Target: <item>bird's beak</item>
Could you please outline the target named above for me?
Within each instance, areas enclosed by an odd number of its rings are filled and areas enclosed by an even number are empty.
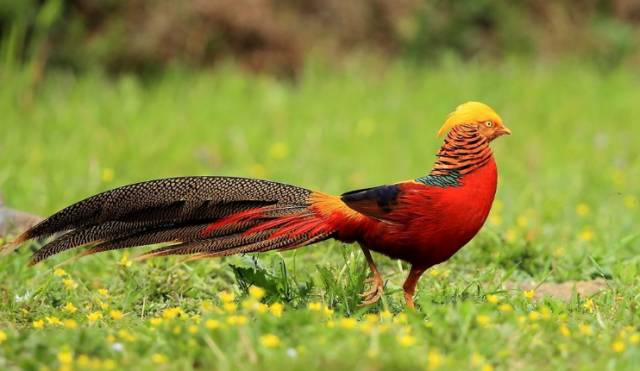
[[[497,137],[498,136],[507,135],[511,135],[511,130],[505,126],[502,126],[502,127],[496,130]]]

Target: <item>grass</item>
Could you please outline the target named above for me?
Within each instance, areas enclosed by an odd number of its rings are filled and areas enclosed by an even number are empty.
[[[624,69],[604,73],[580,64],[533,65],[511,61],[501,65],[446,63],[437,67],[413,68],[395,64],[385,69],[348,65],[339,72],[312,65],[296,84],[242,74],[230,66],[214,72],[171,71],[151,82],[128,76],[112,79],[99,75],[49,74],[34,90],[17,75],[5,75],[0,95],[0,189],[11,206],[45,215],[98,191],[145,179],[196,174],[217,174],[267,178],[335,193],[425,175],[441,140],[434,136],[446,114],[458,104],[471,99],[487,102],[498,110],[515,135],[493,143],[500,172],[499,192],[489,222],[476,238],[449,261],[427,272],[418,287],[417,312],[404,312],[401,287],[408,266],[378,255],[374,256],[388,282],[381,304],[359,309],[357,296],[368,272],[358,247],[328,241],[298,251],[185,263],[169,257],[132,265],[126,252],[92,257],[61,266],[71,255],[65,254],[28,269],[29,246],[0,261],[0,369],[90,369],[94,368],[177,369],[402,369],[634,369],[640,361],[639,304],[640,280],[639,195],[640,74]],[[575,295],[569,300],[529,298],[534,293],[515,288],[524,283],[562,282],[606,278],[606,289],[589,297]]]

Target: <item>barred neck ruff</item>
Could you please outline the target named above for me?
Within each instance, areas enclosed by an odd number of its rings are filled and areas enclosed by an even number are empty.
[[[492,158],[492,152],[489,146],[489,141],[484,137],[480,135],[476,126],[472,125],[460,125],[453,128],[447,136],[443,145],[436,155],[437,159],[430,173],[426,176],[417,178],[416,181],[429,185],[444,187],[449,186],[456,186],[460,185],[459,179],[466,174],[470,173],[486,164]]]

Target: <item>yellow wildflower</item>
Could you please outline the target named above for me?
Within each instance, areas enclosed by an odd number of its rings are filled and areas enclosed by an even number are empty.
[[[223,303],[227,303],[232,302],[235,300],[235,294],[227,291],[223,291],[219,293],[218,292],[218,296]]]
[[[374,327],[374,324],[370,322],[361,322],[359,326],[359,329],[363,332],[367,334],[371,333]]]
[[[380,311],[380,315],[381,319],[389,319],[393,317],[393,315],[390,311],[386,310],[385,310],[381,312]]]
[[[535,321],[539,319],[541,316],[539,312],[534,310],[534,311],[529,312],[528,317],[531,321]]]
[[[114,320],[119,320],[123,318],[124,317],[124,313],[122,311],[118,310],[111,310],[110,313],[110,317]]]
[[[154,317],[149,320],[151,325],[155,327],[156,326],[160,325],[162,322],[163,321],[162,318],[156,317]]]
[[[187,329],[189,333],[194,334],[198,332],[198,327],[195,325],[190,325]]]
[[[111,168],[103,168],[101,172],[101,180],[106,183],[107,182],[109,182],[113,180],[115,173],[113,169]]]
[[[408,318],[406,313],[399,313],[398,315],[393,318],[393,323],[402,324],[407,322]]]
[[[498,310],[499,310],[506,313],[514,311],[512,305],[507,303],[503,303],[498,306]]]
[[[4,331],[0,330],[0,344],[1,344],[6,341],[8,337],[6,333]]]
[[[64,327],[69,329],[73,329],[77,328],[77,323],[75,320],[71,319],[67,319],[63,320],[63,325]]]
[[[552,314],[551,310],[547,307],[542,307],[540,310],[541,317],[546,320],[550,319],[552,315]]]
[[[371,313],[368,313],[363,316],[364,321],[371,323],[375,323],[379,322],[379,316],[375,314]]]
[[[323,314],[327,317],[331,317],[335,311],[330,308],[325,306],[323,309]]]
[[[637,208],[639,203],[637,197],[633,195],[629,195],[624,198],[624,203],[625,207],[631,210],[635,209]]]
[[[526,299],[530,300],[534,298],[535,296],[535,290],[531,289],[532,290],[527,290],[523,291],[523,295]]]
[[[69,313],[74,313],[78,310],[77,309],[73,303],[69,302],[64,306],[63,310]]]
[[[265,296],[265,291],[263,288],[255,286],[251,286],[249,289],[249,295],[253,298],[258,300]]]
[[[322,303],[318,302],[309,302],[307,306],[310,311],[320,311],[322,308]]]
[[[502,216],[501,216],[497,214],[492,214],[489,219],[489,222],[494,226],[499,226],[503,224],[503,221]]]
[[[484,364],[481,369],[481,371],[493,371],[494,369],[492,365],[490,364]]]
[[[335,321],[331,320],[328,320],[326,324],[328,328],[334,328],[335,326]]]
[[[274,142],[269,149],[269,156],[274,159],[278,160],[281,159],[286,158],[289,152],[288,145],[287,147],[286,143],[280,142]]]
[[[201,302],[201,307],[204,312],[212,312],[215,308],[215,307],[211,301],[209,300],[205,300]]]
[[[486,298],[487,302],[494,304],[498,303],[499,301],[499,299],[497,295],[491,294],[489,295],[487,295]]]
[[[237,305],[236,303],[230,302],[225,302],[223,305],[223,309],[228,312],[231,313],[236,311],[238,306]]]
[[[526,323],[526,317],[521,315],[517,317],[517,320],[520,325],[522,325]]]
[[[247,323],[247,317],[242,315],[232,315],[227,318],[227,323],[231,325],[243,325]]]
[[[183,313],[182,309],[179,307],[173,307],[165,309],[164,309],[162,313],[162,317],[165,319],[170,320],[175,318]]]
[[[73,355],[70,351],[66,350],[65,350],[58,353],[58,360],[61,364],[66,365],[68,365],[72,363],[73,359]]]
[[[210,320],[205,321],[205,327],[208,329],[216,329],[220,327],[220,323],[218,320],[212,319],[208,319]]]
[[[579,332],[583,335],[587,336],[591,336],[593,334],[593,330],[591,326],[589,325],[584,324],[580,324],[579,327]]]
[[[182,327],[179,325],[175,325],[172,331],[172,332],[177,335],[178,333],[179,335],[182,331]]]
[[[588,311],[588,312],[593,313],[595,305],[593,300],[594,299],[588,298],[582,306]]]
[[[529,221],[527,217],[523,215],[519,216],[518,215],[516,222],[518,226],[518,227],[522,228],[526,227],[529,223]]]
[[[53,273],[55,276],[62,277],[67,275],[67,273],[64,269],[60,268],[56,268]]]
[[[630,343],[635,345],[636,344],[640,343],[640,334],[636,334],[638,333],[631,335],[629,338]]]
[[[136,338],[135,336],[125,329],[122,329],[118,331],[118,335],[122,340],[132,342],[130,341],[134,341]]]
[[[489,316],[485,315],[477,315],[476,318],[476,323],[481,327],[488,327],[491,323],[491,319]]]
[[[159,353],[156,353],[151,356],[151,358],[152,362],[156,364],[165,364],[168,362],[168,358],[164,355]]]
[[[470,363],[471,361],[471,366],[476,367],[478,367],[485,363],[485,358],[481,354],[474,352],[473,354],[472,352]]]
[[[267,334],[260,337],[260,341],[263,346],[269,348],[274,348],[279,346],[280,345],[280,341],[279,337],[273,334]]]
[[[90,359],[89,369],[90,368],[94,369],[98,369],[102,368],[102,364],[101,360],[97,358],[92,358],[94,359]]]
[[[246,298],[248,299],[244,299],[241,303],[241,307],[246,310],[252,310],[256,307],[258,303],[255,299],[251,298]]]
[[[553,252],[553,256],[557,258],[560,258],[566,255],[566,252],[564,247],[556,247]]]
[[[33,328],[38,329],[40,329],[44,328],[44,321],[42,320],[36,320],[32,322],[32,324]]]
[[[255,311],[261,314],[262,314],[266,313],[269,309],[269,308],[266,304],[262,303],[257,303],[255,307],[254,306]]]
[[[114,360],[110,359],[105,359],[102,364],[102,368],[106,370],[112,370],[116,368],[116,364]]]
[[[281,317],[284,308],[283,304],[279,303],[275,303],[270,306],[270,313],[276,317]]]
[[[346,317],[348,318],[342,318],[339,323],[340,327],[347,329],[352,329],[356,327],[357,323],[357,322],[354,318],[350,318]]]
[[[81,368],[85,368],[89,365],[90,361],[90,359],[87,355],[83,354],[80,354],[76,359],[76,361],[77,365],[83,367]]]
[[[443,357],[441,353],[439,351],[435,350],[430,350],[428,354],[427,355],[427,366],[428,370],[433,370],[438,368],[442,365],[443,361]]]
[[[96,291],[100,294],[100,295],[105,297],[109,296],[109,292],[108,289],[104,288],[101,288]]]
[[[94,322],[102,318],[103,316],[101,312],[95,311],[88,314],[87,317],[90,322]]]
[[[404,335],[399,335],[397,338],[398,343],[402,346],[405,347],[409,347],[415,344],[416,340],[417,339],[413,336],[409,334],[402,334]]]
[[[590,227],[584,227],[578,235],[578,238],[582,241],[587,242],[592,241],[595,235],[593,231]]]
[[[561,334],[565,337],[569,337],[571,334],[569,328],[565,325],[564,324],[560,326],[559,330]]]
[[[124,252],[119,262],[119,265],[125,268],[127,268],[131,266],[132,264],[131,260],[129,260],[129,254],[128,252]]]
[[[585,217],[585,216],[589,215],[590,211],[590,206],[585,203],[579,203],[576,207],[576,214],[581,217]]]
[[[437,266],[429,270],[429,275],[433,277],[438,277],[440,274],[441,273]]]
[[[76,282],[74,280],[70,278],[67,278],[63,280],[63,282],[64,286],[69,289],[74,289],[78,286]]]
[[[504,238],[509,243],[514,243],[518,237],[516,229],[510,228],[506,231]]]
[[[45,318],[48,324],[53,326],[58,325],[62,325],[62,323],[58,317],[52,316],[47,316]]]
[[[623,352],[625,349],[625,345],[623,341],[619,340],[617,340],[611,344],[611,348],[614,352],[619,353]]]

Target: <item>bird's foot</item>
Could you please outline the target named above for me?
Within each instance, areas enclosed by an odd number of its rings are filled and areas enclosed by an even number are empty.
[[[384,288],[384,283],[381,277],[376,276],[368,278],[365,282],[365,284],[372,284],[371,288],[360,295],[362,302],[359,306],[365,306],[369,305],[374,304],[379,301],[382,296]]]

